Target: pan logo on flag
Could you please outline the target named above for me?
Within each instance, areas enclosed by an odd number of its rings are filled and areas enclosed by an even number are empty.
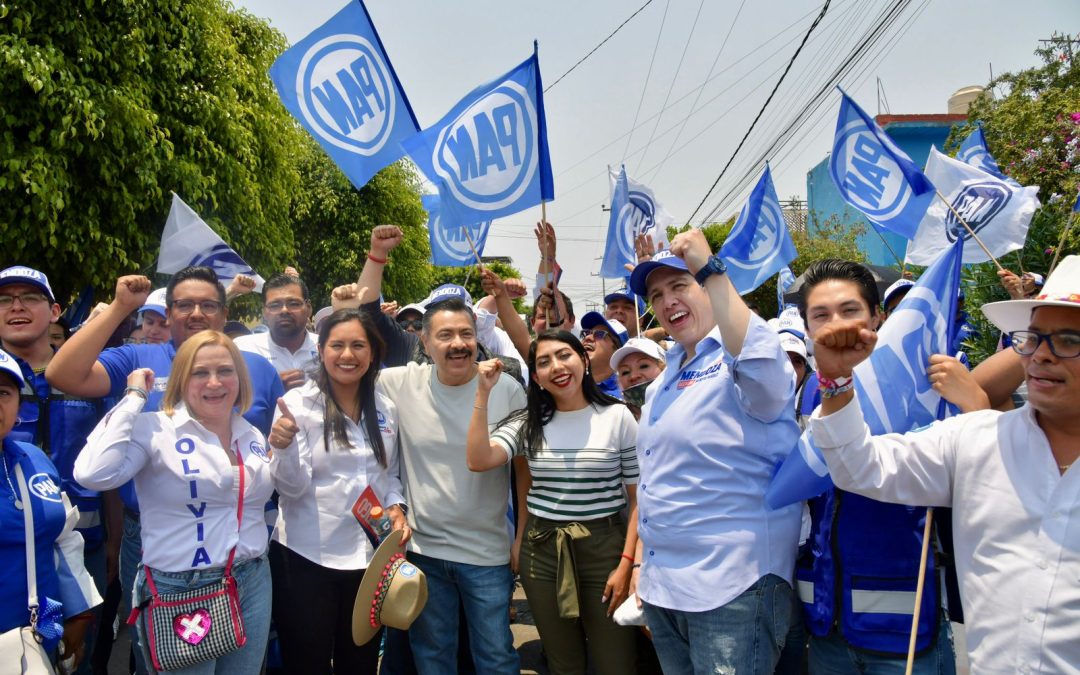
[[[367,156],[376,154],[386,142],[393,128],[396,97],[389,70],[380,53],[367,39],[358,35],[340,34],[324,38],[310,47],[301,60],[296,79],[297,98],[302,115],[316,133],[326,141],[347,151]]]
[[[777,254],[784,241],[781,234],[787,227],[781,211],[778,204],[766,198],[761,205],[760,223],[755,231],[750,247],[749,257],[745,259],[740,259],[736,257],[726,258],[725,263],[747,270],[756,270]]]
[[[623,233],[618,239],[620,253],[625,257],[631,260],[636,260],[637,256],[633,246],[637,236],[650,233],[655,229],[655,204],[650,196],[640,191],[630,190],[628,194],[628,202],[620,209],[618,219],[618,226]]]
[[[232,249],[226,244],[219,244],[207,251],[201,252],[195,255],[188,264],[188,266],[207,266],[214,270],[219,279],[231,279],[239,275],[251,276],[255,274],[252,268]]]
[[[436,141],[432,159],[434,169],[458,201],[474,209],[492,211],[510,205],[519,199],[532,182],[538,167],[536,112],[526,89],[516,82],[506,81],[467,108],[450,124],[443,128]]]
[[[888,138],[880,140],[870,133],[863,121],[856,118],[839,131],[834,140],[833,153],[839,165],[847,168],[839,187],[847,199],[872,219],[886,221],[900,214],[913,196],[913,192],[900,167],[890,155],[882,151],[882,142],[889,143],[895,153],[903,154]]]
[[[461,226],[453,227],[444,226],[441,213],[433,217],[431,225],[434,236],[443,253],[451,258],[461,262],[471,261],[475,262],[473,252],[464,230]],[[481,247],[486,238],[491,221],[485,221],[466,226],[468,230],[468,236],[477,247]]]
[[[1003,183],[987,181],[978,183],[966,184],[951,204],[953,208],[945,213],[946,234],[950,242],[954,242],[959,238],[967,240],[971,235],[957,219],[953,209],[966,222],[973,232],[977,233],[988,224],[1005,208],[1012,196],[1012,192]]]

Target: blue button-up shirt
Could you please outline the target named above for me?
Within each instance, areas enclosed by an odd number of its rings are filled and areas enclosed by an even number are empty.
[[[800,528],[801,504],[770,511],[763,500],[775,468],[796,443],[800,432],[793,415],[794,373],[777,335],[760,317],[752,315],[741,354],[734,359],[723,348],[716,328],[697,344],[695,357],[680,365],[687,352],[678,344],[667,353],[668,368],[648,388],[639,428],[638,447],[640,481],[638,490],[639,534],[645,551],[637,593],[649,604],[685,611],[705,611],[725,605],[770,572],[791,583]]]

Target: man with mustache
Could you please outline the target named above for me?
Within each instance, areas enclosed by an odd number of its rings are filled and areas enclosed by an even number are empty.
[[[909,434],[871,437],[853,390],[841,388],[825,399],[809,423],[816,444],[823,452],[836,486],[874,499],[903,504],[951,507],[957,568],[964,608],[970,671],[984,673],[1074,672],[1080,656],[1075,627],[1080,624],[1080,477],[1075,466],[1080,450],[1080,255],[1064,259],[1037,297],[992,303],[981,308],[987,319],[1010,336],[1013,348],[1022,358],[1029,394],[1027,406],[1006,413],[985,410],[964,414]],[[873,349],[877,336],[861,318],[837,317],[815,332],[815,354],[822,377],[844,383]]]
[[[510,486],[509,469],[478,473],[470,472],[465,461],[465,444],[477,388],[477,320],[458,287],[439,287],[427,307],[419,339],[426,361],[408,360],[408,342],[415,340],[378,311],[382,278],[392,250],[402,241],[402,231],[392,224],[374,227],[367,260],[355,288],[340,287],[334,291],[334,308],[362,305],[376,317],[388,346],[386,363],[408,362],[405,366],[386,368],[380,374],[379,387],[398,407],[402,481],[412,531],[407,558],[426,574],[430,600],[407,633],[419,675],[456,672],[461,608],[464,612],[476,673],[517,673],[520,667],[508,621],[513,579],[509,566],[510,540],[506,515]],[[490,397],[488,416],[494,423],[526,405],[524,390],[504,372]],[[401,635],[388,633],[385,664],[400,659]]]
[[[299,277],[286,274],[276,274],[264,283],[263,290],[263,319],[270,330],[266,332],[238,337],[233,342],[243,351],[258,354],[267,359],[276,369],[286,390],[302,385],[308,374],[316,371],[318,363],[317,335],[307,330],[307,325],[312,313],[307,285]]]

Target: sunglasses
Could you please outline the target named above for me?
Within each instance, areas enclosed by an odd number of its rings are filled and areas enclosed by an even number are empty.
[[[586,338],[591,336],[595,339],[593,340],[600,341],[612,334],[604,329],[582,329],[580,333],[582,338]]]
[[[407,330],[411,328],[414,330],[422,330],[423,322],[422,324],[422,319],[403,319],[398,321],[398,324],[402,329]]]

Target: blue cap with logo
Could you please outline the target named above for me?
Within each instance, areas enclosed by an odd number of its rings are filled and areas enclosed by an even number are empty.
[[[605,306],[617,300],[623,300],[632,304],[635,304],[635,296],[632,291],[626,288],[622,288],[607,294],[604,298]]]
[[[25,382],[21,370],[13,357],[3,350],[0,350],[0,373],[5,373],[10,375],[20,389],[24,386]]]
[[[0,271],[0,286],[15,284],[26,284],[37,288],[47,295],[50,302],[55,302],[55,297],[50,286],[46,275],[41,272],[25,266],[13,266]]]
[[[638,265],[633,271],[630,278],[630,288],[637,294],[643,297],[647,295],[647,278],[652,272],[661,267],[665,267],[682,271],[689,272],[685,261],[671,253],[670,249],[659,252],[649,260]]]
[[[471,296],[467,290],[462,286],[448,283],[438,287],[421,303],[426,308],[432,304],[454,298],[460,299],[471,308],[473,304]]]
[[[583,330],[591,330],[599,327],[608,332],[614,339],[618,348],[625,344],[628,338],[628,331],[620,321],[613,319],[606,319],[600,312],[592,311],[584,315],[579,322]]]

